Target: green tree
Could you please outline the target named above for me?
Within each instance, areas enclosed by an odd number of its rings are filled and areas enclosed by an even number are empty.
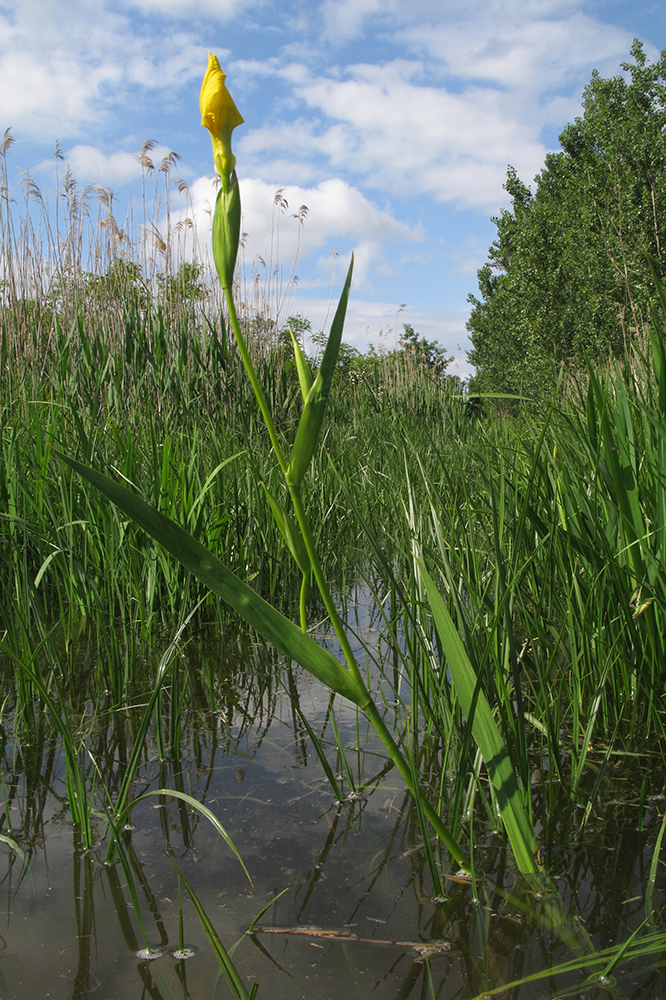
[[[150,302],[150,293],[143,279],[140,266],[137,262],[116,257],[110,262],[105,274],[84,273],[84,281],[85,297],[102,309],[117,309],[122,310],[134,307],[141,311],[145,310]]]
[[[161,302],[173,310],[176,306],[186,307],[193,303],[203,301],[206,294],[203,282],[204,268],[201,263],[184,261],[180,265],[176,273],[172,275],[158,272],[156,278]]]
[[[481,391],[543,394],[552,387],[553,361],[570,366],[580,365],[586,357],[598,358],[621,351],[644,329],[656,274],[662,275],[666,242],[666,51],[656,63],[649,63],[639,42],[632,47],[633,62],[621,66],[627,75],[603,79],[596,71],[584,92],[583,115],[567,127],[560,137],[561,151],[548,155],[532,192],[509,166],[506,187],[513,204],[496,219],[497,234],[486,263],[478,273],[480,296],[469,296],[473,308],[468,325],[473,345],[470,358],[477,370],[473,388]]]
[[[452,359],[448,356],[438,341],[429,341],[422,335],[416,332],[410,324],[403,324],[403,332],[399,341],[400,346],[407,356],[419,367],[425,368],[434,374],[443,375],[447,366]]]

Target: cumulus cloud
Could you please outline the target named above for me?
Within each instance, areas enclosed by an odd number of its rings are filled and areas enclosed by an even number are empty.
[[[301,43],[318,32],[348,43],[368,32],[378,33],[401,56],[377,65],[337,65],[328,45],[311,45],[310,61],[289,61],[289,46],[273,48],[270,59],[238,60],[239,78],[279,81],[283,98],[275,104],[270,96],[239,145],[253,175],[270,183],[313,185],[331,175],[344,176],[392,196],[419,193],[482,211],[496,210],[508,161],[529,179],[538,170],[547,149],[540,137],[544,125],[572,118],[591,62],[618,61],[631,45],[627,33],[582,14],[579,4],[557,0],[478,0],[443,5],[437,0],[325,0],[310,14],[288,6],[282,19],[301,31]],[[0,11],[0,125],[17,125],[24,133],[49,141],[99,133],[121,120],[120,109],[141,104],[136,95],[169,94],[169,101],[202,72],[208,49],[185,21],[193,9],[190,0],[127,0],[120,9],[105,0],[11,0]],[[197,17],[232,18],[241,12],[240,0],[197,0]],[[131,16],[138,12],[160,20],[142,22]],[[170,26],[169,18],[182,19],[177,31]],[[260,11],[264,0],[249,4]],[[217,49],[224,61],[232,54]]]
[[[84,182],[97,182],[101,184],[113,186],[122,185],[140,177],[141,169],[135,155],[124,151],[111,154],[107,154],[95,147],[87,145],[76,145],[67,152],[66,159],[71,169],[78,180]]]
[[[260,179],[249,177],[241,180],[243,246],[240,256],[249,271],[256,267],[258,261],[263,261],[260,270],[269,275],[276,273],[287,279],[306,260],[319,260],[319,265],[305,286],[327,284],[330,279],[328,260],[332,253],[355,254],[355,287],[359,289],[368,284],[371,265],[382,271],[385,249],[392,244],[419,241],[422,235],[419,227],[410,227],[398,221],[389,213],[380,209],[344,180],[332,178],[311,187],[287,185],[280,189]],[[177,225],[190,217],[195,224],[198,253],[207,256],[217,186],[211,177],[203,177],[193,182],[189,189],[189,204],[172,212],[172,224]],[[196,238],[193,230],[189,239]]]
[[[343,170],[362,179],[364,184],[399,198],[428,193],[440,200],[484,210],[495,207],[509,161],[522,173],[533,175],[542,163],[546,150],[533,126],[512,116],[509,98],[499,90],[472,86],[460,93],[412,81],[421,68],[401,60],[384,66],[356,66],[348,70],[345,80],[311,76],[294,89],[316,114],[288,125],[284,122],[257,129],[241,141],[240,149],[250,157],[256,173],[258,158],[263,161],[263,172],[272,171],[274,176],[289,176],[291,171],[306,181],[327,172]]]
[[[119,108],[134,108],[133,92],[138,88],[150,91],[173,90],[202,72],[200,68],[206,64],[207,48],[189,33],[169,31],[164,23],[156,31],[134,23],[101,0],[70,0],[66,3],[61,0],[14,0],[0,9],[0,124],[14,126],[21,134],[46,142],[78,135],[84,131],[99,132],[120,122]]]
[[[385,0],[326,0],[321,4],[320,11],[326,39],[339,44],[358,37],[362,32],[366,22],[369,18],[386,10],[385,5]]]
[[[446,73],[463,80],[487,81],[503,88],[524,93],[520,103],[538,100],[540,96],[554,86],[561,90],[573,82],[577,87],[581,70],[587,74],[590,65],[605,64],[610,60],[615,68],[619,58],[626,57],[633,37],[627,32],[612,25],[605,25],[577,10],[559,19],[552,10],[545,16],[526,18],[524,8],[513,12],[504,5],[500,11],[491,3],[484,10],[482,30],[472,31],[469,23],[427,25],[412,24],[405,32],[405,43],[414,53],[434,59]]]
[[[23,132],[45,138],[55,137],[54,123],[69,133],[93,116],[92,103],[98,98],[104,87],[117,82],[121,71],[119,66],[101,54],[102,41],[93,25],[89,33],[80,30],[76,7],[71,12],[66,31],[54,4],[41,4],[27,0],[19,6],[0,12],[0,118],[5,124],[20,127]],[[105,26],[112,37],[117,31],[118,19],[99,10],[101,25]],[[97,48],[99,54],[86,59],[79,58],[86,45],[92,54]]]
[[[319,9],[323,35],[345,41],[373,31],[405,54],[384,64],[314,67],[315,59],[282,66],[277,72],[309,110],[302,118],[271,122],[251,132],[243,142],[256,174],[295,178],[311,182],[329,171],[344,172],[392,195],[425,193],[460,207],[493,212],[503,199],[501,190],[509,162],[529,181],[540,168],[548,148],[541,136],[546,128],[562,126],[579,112],[581,90],[593,65],[614,73],[633,41],[628,32],[585,15],[576,3],[559,0],[530,0],[526,3],[501,0],[475,0],[465,5],[416,0],[408,6],[399,0],[324,0]]]

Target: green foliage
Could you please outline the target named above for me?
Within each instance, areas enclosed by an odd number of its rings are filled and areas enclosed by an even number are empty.
[[[393,397],[398,394],[411,398],[411,404],[419,409],[424,405],[428,407],[428,400],[437,397],[439,388],[446,381],[452,389],[455,379],[446,375],[446,368],[451,359],[437,341],[429,341],[409,324],[403,324],[403,332],[399,340],[399,347],[389,351],[379,351],[371,344],[367,353],[363,354],[349,343],[341,343],[332,385],[332,396],[347,405],[362,398],[369,399],[377,409],[381,409],[382,400],[387,392]],[[315,333],[310,338],[316,349],[311,362],[316,368],[320,351],[326,340],[324,333]]]
[[[156,278],[159,291],[159,297],[169,305],[201,302],[205,299],[206,293],[203,281],[204,267],[200,263],[184,261],[180,265],[176,274],[170,275],[158,272]]]
[[[535,836],[522,798],[515,771],[501,734],[475,671],[442,597],[424,567],[419,565],[435,625],[457,697],[487,767],[500,812],[520,870],[524,874],[536,874],[538,870],[536,860],[537,846]]]
[[[655,293],[654,274],[664,274],[666,237],[666,52],[655,64],[648,63],[639,41],[632,48],[633,63],[622,65],[626,75],[603,79],[595,72],[583,95],[584,113],[560,135],[561,151],[548,155],[532,193],[509,166],[506,187],[513,205],[494,220],[498,235],[490,250],[488,263],[478,272],[480,297],[469,296],[473,307],[468,326],[474,347],[469,356],[477,371],[473,389],[484,392],[519,393],[542,396],[553,389],[554,364],[576,369],[588,358],[596,361],[621,352],[641,335],[648,319],[650,296]]]
[[[428,341],[423,335],[419,335],[410,324],[403,324],[403,332],[399,342],[402,349],[405,353],[418,367],[423,368],[438,375],[443,375],[448,364],[451,360],[437,341]]]
[[[116,307],[121,304],[129,311],[133,306],[143,312],[149,304],[150,296],[142,276],[140,265],[135,261],[117,258],[112,260],[104,274],[90,273],[84,275],[84,285],[82,298],[104,309]]]

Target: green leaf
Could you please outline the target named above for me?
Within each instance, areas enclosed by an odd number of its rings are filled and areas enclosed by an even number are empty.
[[[494,988],[486,987],[482,993],[477,995],[473,1000],[482,1000],[496,996],[506,996],[523,985],[547,979],[554,983],[557,976],[570,976],[575,973],[580,974],[586,973],[594,966],[601,966],[610,959],[606,967],[624,964],[642,958],[652,959],[649,965],[645,963],[643,969],[655,967],[660,961],[666,946],[666,934],[657,930],[641,938],[636,938],[637,932],[643,926],[642,923],[625,944],[612,946],[592,954],[586,954],[566,961],[560,964],[547,967],[510,982],[505,982]],[[558,999],[570,996],[581,998],[583,985],[579,979],[573,986],[563,986],[557,990]],[[601,970],[594,976],[588,975],[584,984],[590,989],[594,983],[604,986],[600,982],[605,970]],[[608,996],[617,996],[617,992],[609,990],[606,983]],[[548,996],[553,995],[549,989]]]
[[[287,480],[290,486],[299,487],[308,468],[320,435],[331,385],[337,364],[351,282],[354,261],[352,256],[345,283],[331,328],[321,365],[316,378],[307,395],[299,423],[287,471]]]
[[[129,804],[118,816],[117,825],[123,824],[131,810],[140,802],[152,796],[172,796],[183,801],[207,819],[228,845],[239,861],[251,885],[254,885],[240,854],[228,833],[214,814],[206,805],[187,793],[174,789],[163,788],[146,792],[134,799]]]
[[[221,187],[218,193],[214,212],[212,241],[214,261],[220,282],[223,289],[232,289],[240,234],[241,208],[239,187],[235,171],[230,176],[228,193]]]
[[[464,715],[468,722],[473,708],[471,724],[473,735],[485,763],[517,864],[523,874],[537,874],[540,870],[536,858],[537,844],[523,802],[516,775],[500,732],[484,692],[479,686],[477,676],[444,601],[433,580],[419,561],[419,565],[437,631],[445,654],[447,666]]]
[[[312,374],[306,358],[296,337],[291,329],[289,330],[293,346],[294,354],[302,396],[305,401],[312,385]]]
[[[16,841],[6,834],[0,834],[0,842],[5,844],[19,857],[26,869],[30,871],[30,862],[28,857]]]
[[[303,537],[296,523],[277,500],[271,495],[266,486],[262,483],[274,517],[280,531],[292,555],[304,576],[308,576],[311,571],[311,563]]]
[[[256,994],[256,983],[248,993],[241,977],[236,968],[230,955],[225,948],[203,906],[185,877],[172,859],[166,854],[168,860],[177,872],[187,891],[193,906],[224,975],[231,990],[234,1000],[251,1000]]]
[[[356,681],[339,661],[264,600],[229,570],[208,550],[182,528],[122,485],[99,472],[89,468],[63,454],[55,452],[65,463],[106,496],[147,532],[209,589],[224,600],[252,627],[265,639],[316,677],[327,686],[363,709],[368,702],[369,695],[366,689]]]

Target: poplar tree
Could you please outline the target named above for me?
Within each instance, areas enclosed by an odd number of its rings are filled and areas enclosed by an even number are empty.
[[[474,390],[524,394],[538,397],[552,390],[554,365],[563,364],[570,369],[622,352],[643,336],[657,277],[664,275],[666,244],[666,50],[654,64],[649,62],[638,40],[631,49],[633,62],[622,64],[623,74],[605,80],[595,70],[583,96],[583,115],[562,131],[559,151],[548,155],[532,192],[509,166],[505,187],[511,197],[512,205],[494,220],[498,234],[478,275],[480,296],[468,296],[473,307],[468,324],[473,347],[469,358],[476,368]]]

